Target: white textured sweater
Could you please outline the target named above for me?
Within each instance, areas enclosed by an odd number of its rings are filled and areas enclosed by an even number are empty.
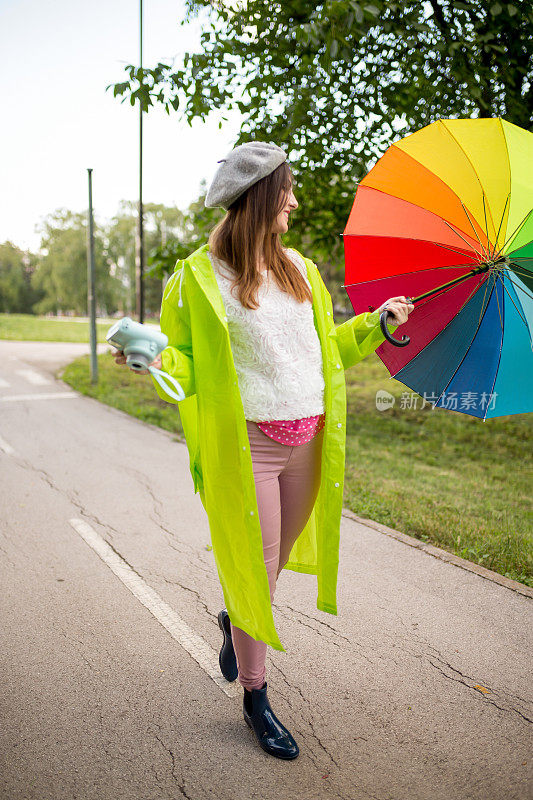
[[[274,278],[263,272],[263,282],[259,287],[257,297],[259,304],[257,309],[247,309],[238,300],[238,286],[230,291],[234,274],[226,262],[208,252],[225,307],[231,346],[244,410],[245,418],[252,421],[292,420],[318,415],[324,412],[324,380],[320,342],[314,324],[312,303],[308,301],[301,303],[279,288]],[[305,264],[298,254],[288,249],[287,254],[300,270],[310,288]]]

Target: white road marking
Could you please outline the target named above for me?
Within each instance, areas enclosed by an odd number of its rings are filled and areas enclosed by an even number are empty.
[[[194,632],[187,624],[120,556],[89,524],[82,520],[74,518],[68,521],[74,529],[134,595],[154,616],[170,634],[192,657],[199,665],[229,697],[236,697],[240,692],[240,686],[228,681],[221,675],[218,662],[218,656],[204,639]]]
[[[11,385],[8,382],[1,378],[0,379],[0,388],[7,388]]]
[[[23,369],[19,370],[16,370],[16,374],[20,375],[33,385],[48,385],[52,382],[50,380],[39,373],[32,369]]]
[[[4,396],[0,398],[0,402],[15,401],[38,400],[51,400],[69,398],[74,398],[78,396],[75,392],[70,392],[40,393],[17,395]]]
[[[1,436],[0,438],[0,450],[9,455],[13,455],[15,453],[14,448],[9,445]]]

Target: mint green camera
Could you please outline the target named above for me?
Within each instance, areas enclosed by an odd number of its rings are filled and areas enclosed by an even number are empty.
[[[134,371],[148,370],[167,395],[174,400],[179,401],[185,399],[185,394],[179,382],[173,377],[162,371],[150,366],[159,353],[168,345],[168,337],[160,331],[154,331],[148,326],[136,322],[129,317],[125,317],[111,326],[106,335],[107,342],[123,352],[126,357],[126,363]]]
[[[158,331],[153,331],[147,326],[134,321],[130,317],[126,317],[111,326],[106,335],[106,340],[112,345],[123,352],[126,357],[126,364],[135,371],[146,370],[149,365],[168,344],[168,336]]]

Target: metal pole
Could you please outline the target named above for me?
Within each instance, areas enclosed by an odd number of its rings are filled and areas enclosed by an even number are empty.
[[[161,220],[161,246],[164,247],[167,241],[167,237],[166,224],[163,217]],[[165,286],[168,279],[168,276],[165,270],[162,279],[162,293],[164,292]]]
[[[96,318],[95,285],[94,248],[94,233],[93,218],[92,195],[92,169],[88,169],[89,206],[88,219],[87,276],[88,309],[90,338],[91,383],[95,385],[98,381],[97,346],[96,337]]]
[[[138,230],[136,254],[136,277],[137,311],[138,318],[140,323],[144,323],[144,284],[143,280],[144,270],[144,236],[143,213],[142,185],[143,169],[143,113],[142,104],[140,101],[139,152],[139,201]],[[142,70],[142,62],[143,58],[142,49],[143,44],[142,40],[143,36],[143,0],[140,0],[140,67]]]

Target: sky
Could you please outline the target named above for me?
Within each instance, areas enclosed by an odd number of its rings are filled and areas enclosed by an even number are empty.
[[[88,167],[93,169],[93,204],[96,222],[111,218],[118,210],[120,199],[138,201],[139,109],[105,91],[106,85],[126,80],[125,64],[139,62],[139,0],[39,0],[0,0],[0,60],[2,75],[2,123],[0,127],[0,243],[9,240],[21,248],[37,251],[41,242],[37,227],[45,216],[61,208],[84,213],[88,207]],[[220,112],[214,112],[203,122],[196,120],[191,127],[175,115],[153,108],[143,118],[143,200],[184,208],[199,195],[201,179],[209,183],[218,167],[216,162],[232,149],[240,128],[240,115],[232,113],[219,129]],[[201,19],[186,26],[178,25],[185,15],[183,0],[144,0],[143,66],[148,67],[200,49]]]

